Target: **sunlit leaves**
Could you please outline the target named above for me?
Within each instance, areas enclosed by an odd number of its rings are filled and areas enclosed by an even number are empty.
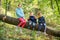
[[[15,10],[17,8],[18,3],[21,3],[22,4],[22,8],[23,8],[25,14],[26,20],[28,19],[29,16],[29,13],[32,11],[32,12],[36,12],[36,11],[34,11],[36,7],[37,9],[41,9],[43,15],[43,14],[46,20],[46,23],[52,24],[50,25],[50,28],[51,26],[55,25],[54,27],[56,27],[56,29],[60,30],[60,28],[57,26],[56,25],[60,25],[60,15],[58,14],[58,8],[57,6],[55,0],[52,0],[53,1],[53,9],[51,8],[51,3],[50,0],[12,0],[13,1],[9,0],[7,1],[7,3],[9,3],[9,1],[11,1],[11,5],[10,5],[11,7],[10,7],[11,10],[8,13],[11,14],[7,16],[10,16],[13,17],[13,16],[16,17],[15,15]],[[27,30],[26,31],[24,31],[26,33],[23,35],[22,36],[20,34],[19,28],[17,32],[15,31],[15,28],[12,26],[11,25],[6,25],[7,28],[1,28],[1,30],[0,30],[0,34],[2,34],[4,38],[6,38],[6,35],[8,35],[9,39],[11,39],[11,40],[19,39],[22,38],[22,39],[32,39],[32,40],[35,39],[35,40],[49,40],[49,38],[43,35],[41,35],[38,37],[35,36],[37,34],[33,32],[32,33],[28,30],[29,32],[27,32]],[[2,8],[3,8],[3,12],[5,12],[5,9],[6,9],[6,2],[5,2],[6,0],[2,0]],[[60,9],[60,0],[58,0],[58,4]],[[29,34],[33,34],[30,37]],[[34,13],[35,15],[37,15],[37,13],[36,14]],[[5,31],[7,31],[5,32]],[[6,33],[7,32],[7,34]],[[12,15],[12,16],[11,15]],[[36,16],[37,17],[37,16]],[[2,24],[2,23],[1,23]],[[2,33],[3,33],[3,34]],[[3,35],[4,34],[4,35]],[[4,36],[5,36],[5,37]]]

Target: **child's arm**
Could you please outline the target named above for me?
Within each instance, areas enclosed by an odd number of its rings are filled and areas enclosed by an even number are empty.
[[[28,20],[29,22],[29,19]]]
[[[37,19],[35,19],[36,21],[37,24]]]
[[[44,24],[45,22],[45,18],[43,17],[44,22],[43,20]]]
[[[36,22],[37,24],[37,18],[38,17],[34,16]]]
[[[30,16],[28,19],[29,22],[30,18]]]
[[[36,19],[36,16],[33,17]]]

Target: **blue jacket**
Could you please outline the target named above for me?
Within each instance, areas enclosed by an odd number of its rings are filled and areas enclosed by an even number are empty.
[[[22,8],[16,8],[16,14],[18,18],[23,17],[24,19],[24,13]]]

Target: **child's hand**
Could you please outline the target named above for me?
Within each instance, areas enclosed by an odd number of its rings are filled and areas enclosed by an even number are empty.
[[[34,16],[35,18],[37,17],[35,16]]]
[[[27,20],[29,21],[29,17]]]
[[[4,21],[6,18],[6,16],[4,16],[3,19]]]

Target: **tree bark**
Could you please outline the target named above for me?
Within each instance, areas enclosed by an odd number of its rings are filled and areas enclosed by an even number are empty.
[[[1,0],[0,1],[0,7],[1,5]]]
[[[2,4],[1,0],[0,1],[0,14],[1,12],[1,5],[2,7],[1,2]]]
[[[56,6],[57,4],[59,15],[60,13],[60,8],[59,10],[58,0],[54,0],[56,1]]]
[[[19,21],[17,18],[13,18],[13,17],[6,16],[6,19],[4,21],[3,18],[5,15],[0,14],[0,20],[9,24],[16,25],[18,25]],[[58,31],[59,30],[55,30],[48,28],[46,28],[46,33],[50,35],[57,36],[55,37],[60,37],[60,30]],[[28,22],[25,27],[26,28],[28,29]],[[38,25],[37,27],[36,25],[37,28],[34,29],[37,31]],[[43,30],[39,30],[43,32],[44,29],[41,29]],[[30,30],[32,30],[31,27]]]
[[[53,6],[53,0],[49,0],[51,1],[51,8],[54,9]]]

